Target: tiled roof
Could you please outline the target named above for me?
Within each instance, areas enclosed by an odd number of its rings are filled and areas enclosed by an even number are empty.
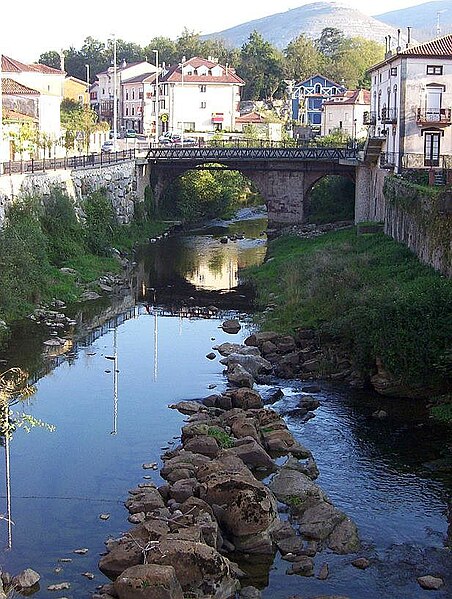
[[[14,72],[16,73],[21,72],[38,72],[44,74],[56,74],[61,75],[65,73],[61,70],[55,69],[46,65],[36,63],[32,64],[26,64],[19,61],[3,55],[1,57],[1,69],[3,73]]]
[[[253,112],[243,115],[242,115],[236,118],[236,123],[241,124],[248,124],[252,123],[254,124],[259,123],[263,123],[265,122],[265,118],[261,115],[255,112]]]
[[[406,49],[399,53],[403,55],[429,57],[429,56],[436,57],[445,57],[452,58],[452,33],[438,38]]]
[[[357,90],[350,90],[344,93],[343,95],[335,97],[323,102],[323,106],[328,105],[357,105],[370,104],[370,91],[362,89]]]
[[[4,107],[3,110],[3,117],[5,121],[36,122],[39,120],[36,118]]]
[[[235,69],[229,67],[225,67],[215,62],[209,61],[198,57],[194,57],[182,63],[185,66],[189,65],[196,69],[201,66],[205,66],[209,69],[220,66],[223,71],[223,75],[219,76],[210,75],[192,75],[184,74],[183,79],[184,83],[199,83],[203,84],[220,83],[227,83],[239,85],[245,85],[245,82],[235,73]],[[167,73],[160,78],[161,82],[182,83],[182,78],[181,65],[175,65],[169,69]]]
[[[9,78],[3,78],[2,81],[2,93],[5,95],[40,95],[40,92],[31,88],[29,88]]]
[[[145,82],[150,83],[154,81],[155,79],[155,73],[153,72],[151,73],[145,73],[122,81],[123,84],[128,84],[141,83]]]

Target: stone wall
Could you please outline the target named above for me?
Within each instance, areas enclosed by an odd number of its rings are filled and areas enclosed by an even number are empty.
[[[410,183],[396,176],[386,177],[384,188],[386,203],[384,222],[384,229],[386,234],[408,246],[418,257],[420,261],[431,266],[437,271],[450,278],[452,277],[452,191],[442,191],[438,188],[424,188]]]
[[[88,167],[83,169],[51,171],[43,173],[7,175],[0,176],[0,227],[4,219],[5,211],[10,203],[19,197],[26,195],[31,195],[39,197],[49,195],[53,189],[57,188],[65,192],[74,200],[77,205],[92,192],[104,188],[115,210],[119,223],[124,224],[130,222],[133,215],[135,202],[143,200],[144,187],[142,183],[142,173],[135,165],[135,161],[131,160],[105,166]]]
[[[355,207],[355,224],[366,221],[377,222],[384,222],[385,214],[386,201],[383,193],[384,181],[389,172],[381,169],[374,165],[365,164],[356,168]]]

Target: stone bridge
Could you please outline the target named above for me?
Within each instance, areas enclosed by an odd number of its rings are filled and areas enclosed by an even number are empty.
[[[156,147],[149,150],[145,161],[141,162],[143,184],[151,184],[157,206],[166,188],[178,177],[188,170],[204,168],[225,168],[238,171],[252,181],[266,202],[268,211],[269,225],[278,226],[303,223],[310,191],[314,184],[326,175],[340,175],[351,178],[355,183],[358,196],[360,173],[363,168],[358,161],[356,149],[340,147],[269,147]]]

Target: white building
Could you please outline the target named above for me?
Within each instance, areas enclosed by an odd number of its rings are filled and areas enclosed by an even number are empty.
[[[321,128],[321,136],[328,135],[337,130],[341,131],[346,135],[354,139],[365,139],[369,128],[364,124],[365,116],[369,113],[370,107],[370,92],[362,89],[347,91],[342,95],[323,102],[323,114]]]
[[[133,129],[138,133],[144,133],[147,137],[153,135],[155,131],[155,85],[156,75],[155,72],[151,74],[145,73],[123,81],[121,93],[122,101],[121,114],[122,112],[122,123],[125,129]]]
[[[398,172],[404,168],[444,168],[452,160],[452,122],[451,118],[452,96],[452,34],[415,46],[408,45],[405,49],[398,48],[394,51],[387,51],[385,60],[370,69],[371,81],[371,109],[369,121],[374,136],[381,139],[382,156],[380,160],[380,166],[393,168]]]
[[[99,115],[100,120],[106,121],[113,125],[114,109],[115,82],[114,81],[115,70],[112,65],[108,70],[97,74],[97,82],[90,88],[91,105]],[[123,103],[125,99],[125,93],[124,82],[129,81],[141,75],[155,73],[156,67],[146,61],[128,64],[124,62],[121,66],[117,66],[116,71],[116,86],[118,129],[122,128],[126,128],[123,121],[125,116],[124,112],[125,106]],[[133,102],[129,107],[136,107],[140,99],[134,97]]]
[[[159,79],[159,117],[163,130],[207,132],[217,130],[234,131],[236,127],[236,119],[239,115],[238,108],[240,97],[240,89],[245,83],[235,72],[233,68],[221,65],[211,59],[206,60],[198,57],[194,57],[163,72]]]

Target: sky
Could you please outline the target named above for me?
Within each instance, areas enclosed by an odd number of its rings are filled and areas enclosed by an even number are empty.
[[[155,36],[177,38],[185,27],[197,33],[206,34],[226,29],[256,19],[308,4],[315,0],[228,0],[224,3],[207,0],[158,0],[133,0],[129,3],[97,0],[80,0],[70,3],[59,0],[23,0],[19,3],[8,0],[0,5],[0,52],[23,62],[36,62],[45,51],[65,49],[72,46],[79,50],[87,36],[106,42],[114,34],[118,38],[144,46]],[[427,0],[349,0],[343,3],[369,15],[378,14],[423,3]]]

